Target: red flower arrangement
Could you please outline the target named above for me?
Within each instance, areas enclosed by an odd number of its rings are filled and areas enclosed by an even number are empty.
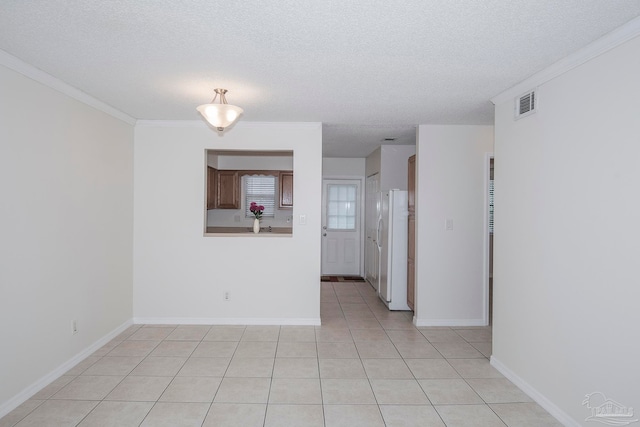
[[[249,209],[255,217],[257,219],[261,219],[262,214],[265,208],[261,205],[257,205],[257,203],[255,202],[251,202],[250,205],[250,209]]]

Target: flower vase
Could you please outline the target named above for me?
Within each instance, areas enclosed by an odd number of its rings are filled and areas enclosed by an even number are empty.
[[[260,232],[260,223],[258,218],[254,219],[253,228],[253,232],[256,233],[256,234]]]

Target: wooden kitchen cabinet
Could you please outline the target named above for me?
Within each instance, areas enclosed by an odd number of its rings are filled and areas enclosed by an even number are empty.
[[[207,198],[206,200],[207,210],[216,208],[217,181],[217,171],[215,168],[207,166]]]
[[[416,156],[414,155],[408,159],[408,230],[408,245],[407,268],[407,304],[411,310],[414,310],[415,296],[415,186],[415,175],[416,169],[415,164]]]
[[[280,196],[279,199],[279,209],[293,209],[293,172],[281,171],[279,174],[279,191]]]
[[[216,174],[216,204],[215,208],[222,209],[240,209],[240,187],[238,170],[218,170]]]

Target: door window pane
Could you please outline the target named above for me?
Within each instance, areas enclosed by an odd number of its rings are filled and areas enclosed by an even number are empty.
[[[356,224],[356,198],[357,190],[356,185],[350,184],[328,184],[327,189],[327,225],[328,229],[341,230],[355,230]]]

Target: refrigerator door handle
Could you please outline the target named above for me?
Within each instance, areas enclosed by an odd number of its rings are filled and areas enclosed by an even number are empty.
[[[378,220],[376,236],[376,239],[378,247],[382,247],[380,246],[382,245],[381,238],[382,218],[380,217]]]

